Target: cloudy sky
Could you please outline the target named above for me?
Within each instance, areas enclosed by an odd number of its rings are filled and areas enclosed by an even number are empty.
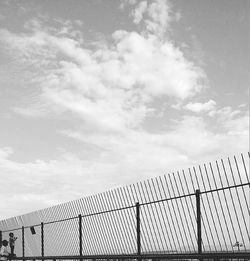
[[[82,1],[72,0],[0,0],[0,133],[1,219],[17,215],[100,192],[172,171],[230,155],[248,151],[249,137],[249,79],[247,41],[247,0],[188,0],[163,1],[105,0]]]

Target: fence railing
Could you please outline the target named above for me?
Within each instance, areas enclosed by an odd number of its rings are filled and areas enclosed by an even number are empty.
[[[7,259],[12,260],[20,260],[24,261],[33,260],[31,261],[40,260],[49,260],[53,261],[62,260],[77,260],[81,261],[85,260],[92,261],[139,261],[157,261],[161,260],[166,261],[198,261],[196,260],[203,261],[249,261],[249,253],[243,252],[234,252],[230,253],[226,252],[216,253],[204,253],[200,254],[196,253],[172,254],[148,254],[138,255],[134,254],[126,255],[105,255],[73,256],[49,256],[43,257],[39,256],[21,257],[13,257]]]
[[[195,256],[205,258],[207,254],[221,257],[250,257],[249,200],[249,190],[250,186],[248,169],[249,157],[249,152],[247,158],[242,154],[237,158],[222,160],[174,173],[137,183],[129,186],[71,202],[6,220],[0,221],[0,240],[8,238],[8,233],[13,232],[18,238],[16,245],[16,255],[23,258],[56,256],[66,257],[93,257],[106,259],[114,257],[127,257],[134,258],[152,256],[176,257]]]

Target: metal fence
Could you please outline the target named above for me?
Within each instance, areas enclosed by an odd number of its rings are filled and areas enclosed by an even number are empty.
[[[128,186],[63,204],[5,220],[0,221],[0,239],[8,239],[8,233],[13,232],[18,238],[15,251],[18,257],[72,256],[117,256],[121,258],[129,255],[144,256],[170,255],[171,256],[186,255],[190,256],[204,254],[215,255],[229,257],[244,255],[250,258],[250,238],[249,219],[250,215],[249,200],[249,156],[249,152],[246,157],[242,154],[238,157],[229,158],[210,163],[151,179]]]

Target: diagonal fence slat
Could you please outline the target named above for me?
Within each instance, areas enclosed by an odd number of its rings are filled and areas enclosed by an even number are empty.
[[[153,178],[124,187],[109,191],[20,216],[0,221],[0,234],[2,240],[8,239],[10,231],[14,233],[17,238],[15,252],[18,256],[76,256],[81,254],[85,256],[94,255],[167,254],[173,254],[197,253],[201,251],[205,253],[215,252],[220,253],[250,252],[250,238],[249,219],[250,215],[249,194],[250,189],[249,176],[249,152],[248,154],[207,163],[199,166]],[[197,199],[195,190],[200,190],[200,205],[201,217],[197,213]],[[136,202],[138,203],[140,218],[138,215]],[[35,229],[35,234],[31,234],[31,227]],[[198,228],[202,233],[198,236]],[[199,219],[202,226],[198,227]]]

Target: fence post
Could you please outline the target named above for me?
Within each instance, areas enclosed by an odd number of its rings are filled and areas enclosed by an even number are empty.
[[[25,241],[24,230],[24,226],[22,226],[22,256],[24,259],[25,255]]]
[[[41,256],[44,257],[44,224],[45,223],[41,222]]]
[[[141,255],[141,240],[140,225],[140,205],[138,201],[136,204],[136,217],[137,225],[136,223],[137,233],[137,255]]]
[[[198,254],[202,254],[202,243],[201,226],[201,216],[200,199],[200,191],[201,190],[197,189],[195,195],[196,193],[196,208],[197,214],[196,212],[197,216],[197,236],[198,250]],[[200,260],[202,260],[201,258]]]
[[[78,217],[79,217],[79,253],[81,257],[83,255],[82,250],[82,216],[80,213]]]

